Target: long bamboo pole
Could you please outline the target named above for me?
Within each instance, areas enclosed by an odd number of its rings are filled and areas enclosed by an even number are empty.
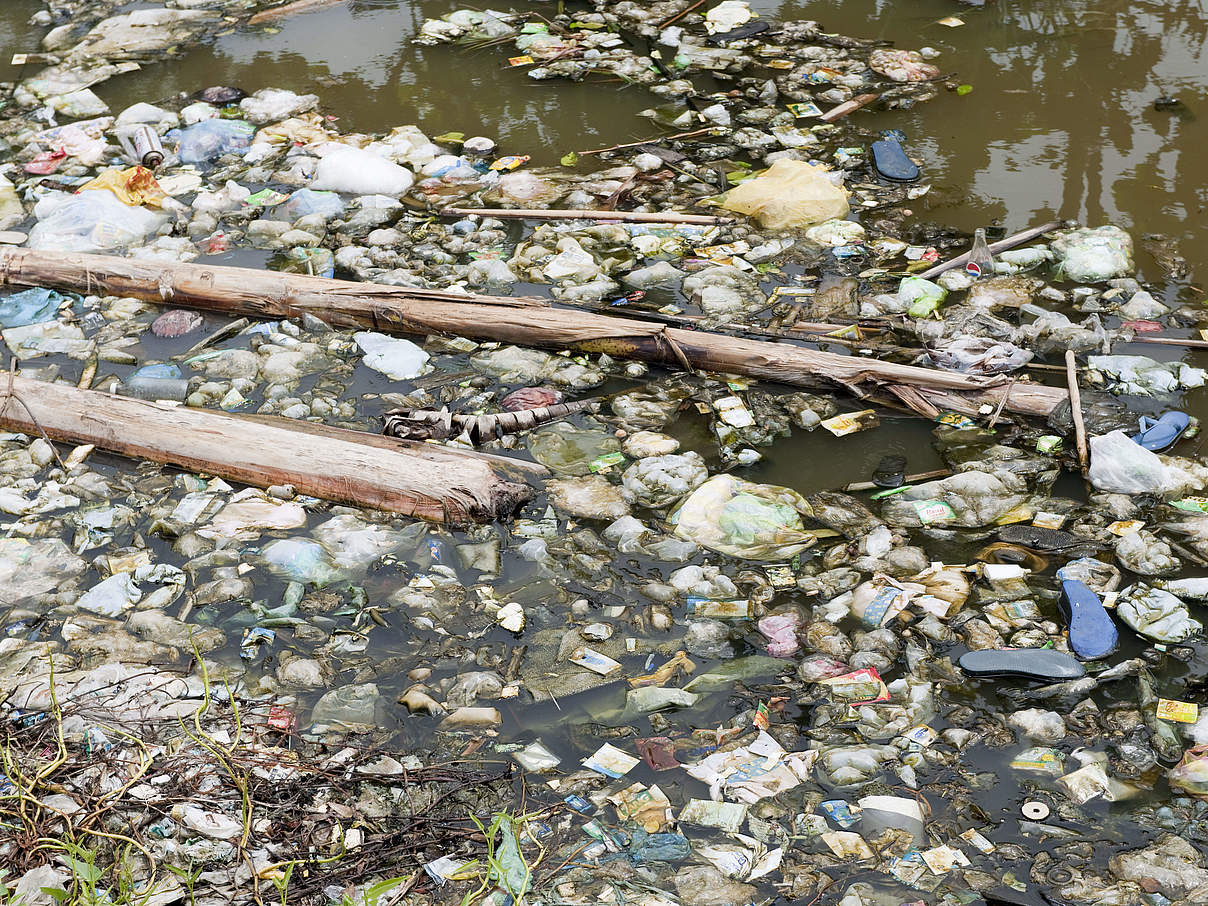
[[[352,327],[415,335],[448,334],[542,348],[567,349],[751,377],[802,387],[852,388],[857,385],[906,385],[918,387],[925,396],[943,395],[945,408],[974,413],[983,404],[997,405],[1007,382],[1000,378],[967,375],[934,369],[819,351],[788,343],[748,339],[553,306],[539,299],[470,295],[217,266],[12,248],[0,249],[0,284],[47,287],[138,298],[161,304],[265,319],[292,318],[308,313],[336,327]],[[1048,415],[1067,395],[1062,389],[1030,384],[1015,385],[1007,409],[1025,415]]]
[[[125,456],[167,464],[261,487],[289,484],[305,495],[455,524],[484,522],[511,515],[533,492],[527,485],[502,479],[485,458],[428,444],[411,444],[341,429],[261,416],[250,418],[188,407],[166,407],[150,402],[18,377],[0,376],[0,426],[61,442],[89,444]]]

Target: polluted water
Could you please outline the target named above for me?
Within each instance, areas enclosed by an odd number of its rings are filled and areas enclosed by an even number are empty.
[[[1208,322],[1199,239],[1208,184],[1190,163],[1204,133],[1203,17],[1185,6],[768,0],[525,2],[481,8],[424,0],[9,1],[0,12],[11,46],[0,66],[0,329],[6,366],[0,428],[0,902],[32,904],[731,904],[1173,904],[1208,900],[1208,655],[1208,466],[1201,449]]]

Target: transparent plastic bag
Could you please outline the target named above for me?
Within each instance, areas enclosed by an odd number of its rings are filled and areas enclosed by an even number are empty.
[[[28,244],[30,248],[53,251],[98,252],[121,248],[140,243],[167,222],[167,215],[147,208],[127,205],[105,188],[72,195],[47,196],[34,207],[38,222],[30,232]]]
[[[205,163],[230,152],[244,150],[250,146],[256,128],[249,123],[239,120],[231,120],[214,118],[201,121],[183,129],[169,132],[167,137],[178,142],[178,155],[182,163],[189,164]]]
[[[1170,489],[1175,482],[1169,469],[1156,454],[1143,448],[1122,431],[1118,430],[1090,439],[1091,462],[1088,473],[1089,480],[1096,489],[1110,493],[1135,494],[1161,494]]]
[[[725,209],[755,217],[764,228],[783,229],[807,226],[847,216],[850,210],[846,191],[833,183],[826,168],[813,166],[801,161],[783,159],[777,161],[761,175],[741,183],[727,194],[723,203]]]
[[[719,553],[754,560],[774,560],[789,559],[809,546],[816,536],[804,527],[802,517],[813,517],[810,505],[799,493],[787,488],[748,482],[730,475],[717,475],[698,487],[670,517],[676,535]]]

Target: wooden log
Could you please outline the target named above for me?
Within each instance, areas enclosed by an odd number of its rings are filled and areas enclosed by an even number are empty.
[[[441,210],[441,215],[463,217],[472,215],[502,219],[569,220],[594,220],[643,223],[671,223],[701,225],[720,225],[734,223],[734,218],[711,215],[688,214],[673,212],[654,213],[601,210],[561,209],[489,209],[448,207]]]
[[[346,0],[295,0],[295,2],[264,10],[252,16],[248,21],[249,25],[256,26],[276,21],[293,15],[317,10],[344,3]]]
[[[260,487],[289,484],[305,495],[459,525],[511,516],[533,494],[529,486],[504,479],[484,460],[470,451],[456,451],[433,445],[389,441],[393,449],[384,446],[380,437],[342,429],[264,417],[248,418],[189,407],[174,407],[52,383],[0,376],[0,427],[66,443],[89,444],[125,456],[166,464]]]
[[[952,404],[937,406],[965,412],[998,403],[1005,380],[819,351],[790,343],[742,338],[565,308],[537,299],[455,294],[451,292],[363,283],[240,268],[0,247],[0,285],[38,286],[137,298],[165,305],[267,319],[297,318],[307,313],[340,328],[359,328],[414,335],[444,334],[541,348],[599,353],[682,368],[741,375],[795,386],[845,388],[860,384],[904,384],[918,387],[929,397],[940,394]],[[1035,384],[1016,384],[1006,408],[1022,415],[1047,415],[1068,396],[1064,390]]]

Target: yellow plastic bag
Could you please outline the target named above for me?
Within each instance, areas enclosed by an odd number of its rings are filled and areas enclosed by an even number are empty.
[[[784,159],[777,161],[760,176],[744,181],[728,192],[722,204],[725,209],[755,217],[763,227],[771,229],[787,229],[808,226],[832,219],[846,217],[850,211],[847,192],[830,181],[827,169],[796,160]]]
[[[105,170],[95,178],[81,187],[78,191],[108,189],[122,202],[131,206],[149,205],[153,207],[160,207],[163,201],[167,197],[150,170],[141,166],[136,166],[122,170],[114,169]]]

